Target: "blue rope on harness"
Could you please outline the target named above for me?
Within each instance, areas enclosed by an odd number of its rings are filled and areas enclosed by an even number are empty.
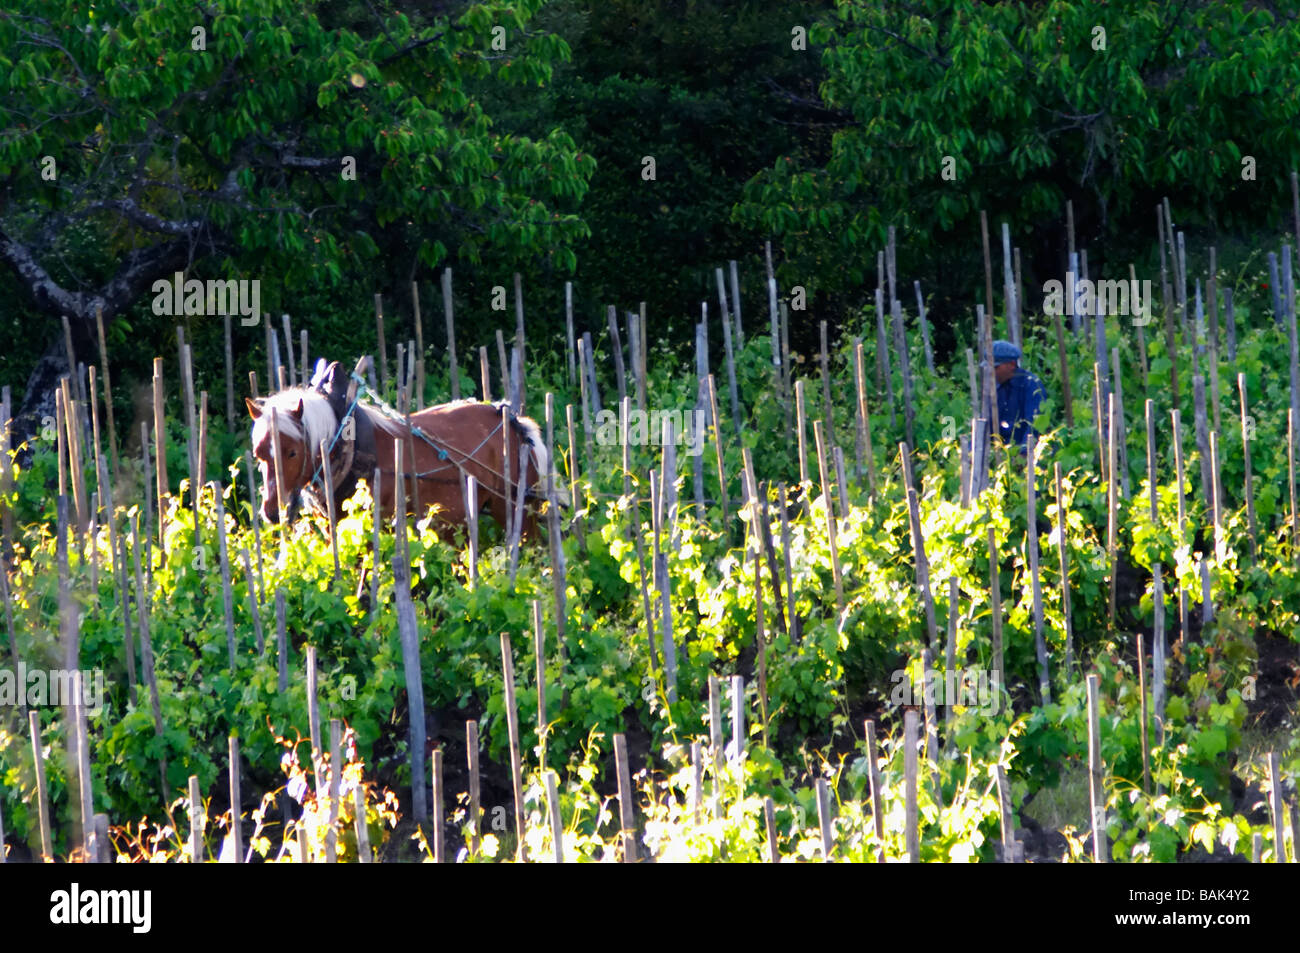
[[[360,390],[340,421],[333,439],[314,472],[310,485],[314,485],[320,482],[320,478],[327,459],[332,453],[346,426],[348,420],[352,418],[353,413],[360,398]]]
[[[418,426],[408,424],[410,433],[419,437],[435,450],[440,460],[449,461],[460,470],[464,461],[473,460],[478,451],[501,429],[502,423],[498,422],[497,426],[468,454],[464,454],[461,463],[451,459],[447,448],[430,436]],[[357,394],[340,424],[328,452],[332,454],[333,448],[341,435],[347,419],[352,417],[357,404],[363,394],[369,394],[373,397],[364,379],[354,371],[348,376],[358,384]],[[381,399],[375,398],[381,412],[391,418],[400,418],[398,414],[390,409]],[[316,483],[324,465],[324,457],[317,468],[312,483]],[[491,491],[503,496],[500,492],[489,487]]]

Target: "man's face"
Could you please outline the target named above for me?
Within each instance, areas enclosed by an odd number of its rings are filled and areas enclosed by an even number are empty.
[[[1008,380],[1013,376],[1017,366],[1017,362],[1013,360],[994,365],[996,383],[1000,385]]]

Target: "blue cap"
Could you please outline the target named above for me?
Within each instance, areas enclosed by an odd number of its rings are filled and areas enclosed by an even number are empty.
[[[993,342],[992,350],[993,352],[993,361],[995,365],[1013,361],[1018,361],[1022,356],[1021,350],[1013,344],[1004,340],[997,340]]]

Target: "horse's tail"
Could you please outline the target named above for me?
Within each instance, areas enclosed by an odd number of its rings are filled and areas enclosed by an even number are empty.
[[[568,492],[561,481],[552,472],[552,463],[539,424],[532,418],[511,413],[511,421],[517,432],[530,447],[539,481],[544,484],[548,474],[553,476],[552,486],[556,501],[560,505],[566,508],[571,505],[571,500]],[[508,401],[500,401],[495,406],[499,409],[510,407]]]

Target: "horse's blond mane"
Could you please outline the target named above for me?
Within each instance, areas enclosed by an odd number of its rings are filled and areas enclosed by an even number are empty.
[[[262,412],[254,428],[269,428],[271,409],[277,410],[277,419],[282,439],[295,439],[304,442],[313,451],[324,441],[332,439],[338,422],[327,398],[309,387],[296,387],[267,396],[262,407]],[[300,400],[303,412],[300,420],[295,415]],[[254,444],[260,440],[261,430],[254,433]]]

